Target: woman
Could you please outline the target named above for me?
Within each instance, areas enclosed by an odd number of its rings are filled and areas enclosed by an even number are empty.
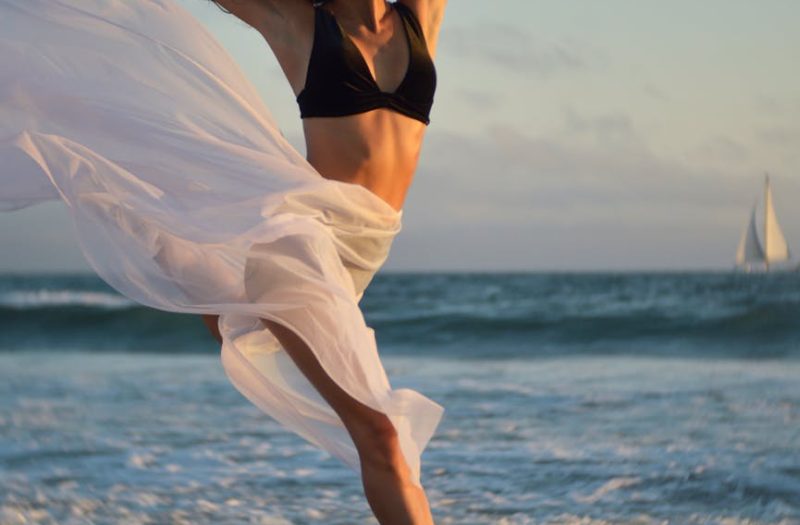
[[[400,228],[403,201],[415,170],[436,86],[433,58],[446,0],[339,0],[313,3],[300,0],[217,0],[218,5],[260,32],[273,50],[299,103],[307,147],[307,161],[288,145],[252,87],[213,38],[172,0],[147,0],[124,5],[97,0],[0,0],[0,189],[0,209],[15,209],[50,199],[62,199],[69,207],[84,254],[97,273],[123,294],[152,308],[200,314],[222,346],[222,361],[229,378],[244,395],[284,425],[360,471],[367,500],[380,523],[433,523],[428,503],[419,480],[419,457],[439,422],[443,408],[410,389],[392,390],[378,358],[373,331],[365,324],[357,304]]]
[[[400,211],[415,170],[436,85],[432,62],[446,0],[399,0],[395,5],[381,0],[306,2],[295,0],[216,0],[217,4],[261,33],[271,47],[300,105],[309,161],[324,177],[361,184]],[[365,494],[381,523],[429,523],[431,519],[424,491],[408,482],[407,467],[399,450],[395,428],[385,415],[353,399],[326,375],[303,342],[276,322],[264,321],[296,363],[343,420],[359,451]],[[206,315],[206,322],[216,336],[216,319]],[[404,87],[407,97],[390,97]]]

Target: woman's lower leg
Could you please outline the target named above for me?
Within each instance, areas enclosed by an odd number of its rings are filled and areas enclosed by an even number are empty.
[[[340,417],[351,436],[359,454],[363,486],[369,505],[381,525],[433,525],[428,501],[423,489],[410,482],[410,472],[401,451],[396,430],[386,415],[367,406],[351,397],[329,377],[306,344],[295,333],[278,323],[261,319],[273,333],[301,371]]]
[[[376,412],[370,423],[363,423],[355,429],[351,422],[349,429],[358,450],[361,466],[362,483],[368,502],[380,524],[433,524],[428,500],[423,489],[410,482],[410,472],[400,449],[399,440],[392,424],[384,414]]]

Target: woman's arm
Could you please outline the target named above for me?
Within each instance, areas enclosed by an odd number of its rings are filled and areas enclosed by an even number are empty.
[[[410,8],[417,16],[422,27],[431,57],[435,57],[438,38],[446,7],[447,0],[397,0]]]
[[[313,41],[314,25],[314,9],[310,0],[211,0],[259,32],[267,43],[275,56],[295,94],[299,93],[302,88]]]
[[[296,12],[300,3],[308,4],[308,1],[298,0],[210,0],[261,33],[265,25],[274,25],[278,22],[284,21]]]

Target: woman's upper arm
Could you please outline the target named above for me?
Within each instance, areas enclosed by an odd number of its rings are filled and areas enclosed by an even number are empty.
[[[219,5],[244,22],[261,33],[267,28],[275,28],[282,23],[295,20],[302,12],[310,9],[310,2],[306,0],[215,0]]]
[[[304,78],[313,40],[314,11],[310,0],[218,0],[218,3],[232,14],[259,32],[266,41],[276,58],[293,90],[298,93]]]
[[[411,9],[420,21],[425,38],[428,45],[429,52],[434,58],[436,50],[440,28],[443,20],[444,14],[446,8],[447,0],[396,0]]]
[[[213,0],[220,6],[245,23],[256,29],[266,11],[269,9],[271,2],[260,2],[256,0]]]

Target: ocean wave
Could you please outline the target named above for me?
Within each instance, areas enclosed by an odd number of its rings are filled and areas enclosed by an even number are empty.
[[[44,308],[67,306],[80,306],[111,309],[124,309],[137,305],[134,302],[118,294],[105,292],[68,290],[23,290],[9,291],[0,293],[0,307],[12,309],[29,310]]]
[[[618,354],[669,356],[772,358],[800,356],[800,281],[786,278],[748,280],[736,275],[680,276],[602,276],[490,275],[482,276],[377,276],[361,303],[368,326],[374,327],[381,351],[416,354],[431,353],[487,357],[531,357],[557,355]],[[95,277],[0,280],[0,351],[40,349],[72,349],[96,351],[152,351],[174,353],[214,352],[220,350],[197,316],[159,311],[139,305],[122,296]]]

